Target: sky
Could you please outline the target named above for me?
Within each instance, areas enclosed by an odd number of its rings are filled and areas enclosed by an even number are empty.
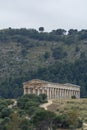
[[[44,27],[45,29],[45,31],[52,31],[52,30],[61,28],[67,30],[71,29],[71,28],[80,30],[83,29],[87,29],[87,0],[0,0],[0,29],[11,27],[14,28],[32,28],[37,29],[40,27]]]

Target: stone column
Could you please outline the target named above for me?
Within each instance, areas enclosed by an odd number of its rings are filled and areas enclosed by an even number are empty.
[[[70,90],[70,99],[72,96],[72,90]]]
[[[78,91],[78,98],[80,98],[80,91]]]
[[[59,87],[59,100],[61,95],[60,89]]]
[[[51,88],[49,88],[49,95],[50,99],[52,99]]]
[[[56,88],[56,98],[58,98],[58,88]]]
[[[78,91],[76,91],[76,98],[78,98]]]
[[[49,87],[48,89],[47,87],[47,98],[50,99]]]
[[[59,87],[59,100],[61,96],[61,91]]]
[[[71,98],[73,95],[73,90],[71,90]]]
[[[69,90],[67,88],[67,96],[69,99]]]
[[[57,98],[59,98],[59,88],[57,88]]]
[[[60,98],[62,98],[62,89],[60,89]]]
[[[66,91],[67,99],[68,97],[68,88]]]
[[[49,89],[49,100],[50,98],[50,87]]]
[[[28,88],[28,94],[30,94],[30,88]]]
[[[65,98],[67,98],[67,89],[65,89]]]
[[[52,88],[50,89],[51,93],[51,100],[53,97],[52,92]]]
[[[39,96],[40,92],[39,88],[38,87],[37,92]]]
[[[77,98],[80,98],[80,91],[78,91],[76,92]]]
[[[35,94],[38,95],[37,90],[36,88],[35,90]]]
[[[56,98],[56,88],[54,88],[54,98]]]
[[[63,98],[63,89],[61,89],[61,98]]]
[[[68,98],[70,98],[70,90],[68,88]]]
[[[73,94],[75,97],[75,90],[73,90]]]
[[[65,89],[63,89],[63,98],[65,98]]]
[[[60,98],[62,98],[62,88],[60,91],[61,96],[60,94]]]
[[[47,88],[45,87],[44,89],[44,93],[47,94]]]
[[[52,92],[53,100],[55,95],[54,89],[53,87],[52,90]]]
[[[44,88],[42,88],[42,92],[44,95]]]
[[[35,89],[33,87],[32,92],[34,95],[35,93]]]
[[[77,91],[75,91],[75,95],[77,99]]]
[[[41,95],[42,93],[42,88],[39,88],[40,92]]]
[[[56,97],[57,99],[59,95],[58,94],[58,87],[56,90]]]
[[[69,98],[71,98],[71,90],[69,90]]]
[[[65,90],[65,99],[66,97],[66,88]]]
[[[66,88],[65,91],[65,98],[67,98],[66,92]]]
[[[71,91],[71,99],[72,97],[72,89]]]
[[[68,90],[68,96],[70,99],[70,90]]]
[[[55,88],[51,88],[51,90],[52,100],[54,97],[54,90],[53,89]]]
[[[72,93],[73,93],[74,96],[74,89]]]
[[[65,89],[63,89],[63,98],[65,98]]]
[[[27,94],[27,90],[24,86],[24,95]]]

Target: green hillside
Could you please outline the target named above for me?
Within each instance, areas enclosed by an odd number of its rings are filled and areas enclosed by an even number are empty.
[[[87,30],[83,30],[79,31],[78,30],[70,29],[66,35],[66,31],[62,29],[60,29],[54,30],[48,33],[49,32],[40,32],[34,29],[26,29],[24,28],[20,29],[16,29],[8,28],[10,29],[6,29],[0,30],[0,95],[1,97],[10,98],[15,98],[23,94],[22,83],[25,81],[37,78],[49,81],[56,82],[68,82],[80,85],[81,87],[81,96],[86,97],[87,95]]]
[[[65,99],[57,100],[53,100],[53,102],[49,107],[48,105],[48,110],[52,111],[59,115],[60,114],[67,114],[68,112],[73,110],[75,113],[77,111],[80,118],[84,120],[86,123],[87,121],[87,111],[86,113],[87,109],[87,98],[83,98],[79,99]]]

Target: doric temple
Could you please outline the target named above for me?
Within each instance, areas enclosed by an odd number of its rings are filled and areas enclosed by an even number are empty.
[[[77,97],[75,98],[80,98],[80,86],[68,83],[64,84],[54,83],[41,80],[37,79],[33,79],[35,80],[28,81],[23,83],[24,94],[36,94],[38,95],[43,93],[47,94],[47,98],[50,99],[56,99],[67,98],[71,98],[73,96]]]

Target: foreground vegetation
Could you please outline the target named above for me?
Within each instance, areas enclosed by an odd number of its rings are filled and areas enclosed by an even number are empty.
[[[39,107],[41,104],[47,102],[47,96],[45,94],[41,94],[38,96],[34,94],[28,94],[30,95],[25,95],[17,99],[17,105],[11,108],[7,107],[11,104],[13,104],[12,100],[0,99],[0,130],[56,130],[60,128],[67,129],[74,129],[82,127],[82,123],[83,119],[82,118],[79,114],[79,110],[78,112],[77,109],[73,109],[73,108],[67,110],[67,113],[65,107],[64,109],[60,109],[60,106],[59,107],[54,105],[52,105],[56,108],[57,107],[57,111],[53,111],[53,109],[49,108],[49,110],[44,110],[44,109]],[[72,100],[72,99],[66,102],[70,103],[68,102],[73,102],[74,105],[74,100],[78,100],[76,99]],[[61,105],[57,103],[59,103],[58,101],[54,101],[54,104],[59,105]],[[62,112],[58,112],[58,107],[61,111]],[[76,105],[72,106],[75,107],[75,106]],[[86,102],[86,99],[85,100]],[[80,100],[79,101],[80,103]]]
[[[82,98],[80,99],[65,99],[55,100],[54,99],[53,104],[48,107],[49,110],[55,112],[57,114],[66,114],[71,111],[73,111],[73,117],[76,112],[78,115],[83,121],[87,122],[87,98]]]
[[[1,97],[10,98],[16,98],[22,95],[23,91],[22,87],[23,89],[22,82],[36,78],[38,78],[44,80],[55,82],[64,83],[68,82],[76,84],[81,86],[81,97],[86,97],[87,95],[87,30],[83,30],[79,31],[75,29],[70,29],[66,34],[66,30],[62,29],[57,29],[50,32],[44,32],[44,28],[40,28],[40,30],[38,31],[34,29],[25,29],[27,28],[15,29],[9,28],[7,29],[0,30],[0,95]]]

